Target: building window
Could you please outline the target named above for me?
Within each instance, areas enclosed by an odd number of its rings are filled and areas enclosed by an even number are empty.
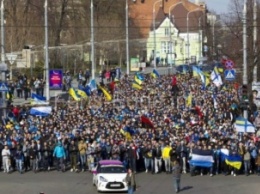
[[[170,34],[170,29],[169,28],[165,28],[165,36],[169,36]]]
[[[168,53],[172,52],[172,43],[167,41],[162,41],[161,44],[161,52],[164,53],[168,54]]]

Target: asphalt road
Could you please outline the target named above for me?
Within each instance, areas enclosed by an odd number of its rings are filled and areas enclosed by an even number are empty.
[[[56,172],[42,172],[35,174],[31,172],[21,175],[16,172],[12,174],[5,174],[1,172],[0,177],[0,194],[38,194],[42,192],[45,194],[97,194],[95,187],[92,186],[92,175],[88,172],[81,173],[77,174],[78,173],[64,172],[66,173]],[[182,176],[181,185],[182,189],[180,193],[187,194],[243,194],[247,193],[254,194],[259,194],[259,183],[260,177],[254,175],[246,177],[247,176],[241,175],[236,177],[219,175],[214,177],[202,176],[191,177],[187,174]],[[172,179],[172,175],[161,174],[153,175],[144,173],[136,174],[138,189],[136,194],[167,194],[174,193]]]

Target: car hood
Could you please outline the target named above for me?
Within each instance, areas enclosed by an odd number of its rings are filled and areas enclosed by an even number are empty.
[[[101,173],[97,175],[99,176],[98,177],[102,176],[103,177],[110,182],[110,181],[115,182],[122,182],[125,178],[127,174],[128,173],[123,173],[117,174],[113,173],[109,174],[111,173]]]

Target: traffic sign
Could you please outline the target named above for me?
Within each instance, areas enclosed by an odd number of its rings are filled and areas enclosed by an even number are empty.
[[[9,91],[9,90],[5,83],[1,83],[0,86],[0,91],[2,92]]]
[[[6,53],[6,56],[11,65],[15,62],[17,58],[17,54],[8,53],[7,55]]]
[[[225,64],[226,69],[233,69],[234,67],[234,62],[231,60],[227,60],[226,59]]]
[[[236,76],[236,73],[234,69],[228,69],[230,70],[225,70],[224,75],[225,75],[225,79],[228,81],[232,81],[235,80]]]

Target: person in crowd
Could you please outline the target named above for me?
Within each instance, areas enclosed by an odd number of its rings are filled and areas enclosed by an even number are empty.
[[[10,148],[9,150],[8,145],[5,145],[3,150],[2,151],[2,157],[3,165],[4,173],[10,173],[10,155],[11,157]]]
[[[37,173],[38,169],[38,152],[36,142],[33,140],[32,139],[31,145],[29,149],[29,150],[30,166],[32,171],[35,173]]]
[[[260,150],[258,150],[258,155],[256,159],[256,164],[255,162],[257,169],[257,175],[260,176]]]
[[[172,148],[169,144],[168,142],[167,142],[165,147],[163,148],[162,157],[164,161],[165,168],[166,174],[169,174],[171,171],[171,154]]]
[[[182,169],[182,171],[185,175],[186,171],[186,167],[187,163],[186,164],[187,158],[187,148],[184,142],[184,140],[183,140],[179,143],[181,144],[177,147],[177,151],[180,162]]]
[[[133,194],[136,190],[136,182],[135,175],[132,170],[133,169],[129,168],[126,176],[125,179],[127,183],[128,187],[128,194]]]
[[[158,144],[160,143],[156,143],[156,144],[153,149],[154,161],[154,167],[155,173],[157,173],[161,172],[162,168],[162,149],[160,145]]]
[[[154,161],[153,150],[151,144],[147,144],[149,145],[146,145],[143,151],[144,153],[143,152],[144,158],[144,160],[146,172],[147,173],[149,172],[149,168],[153,174],[154,172]]]
[[[179,164],[177,160],[175,160],[172,165],[173,176],[174,180],[174,185],[175,191],[177,194],[180,190],[181,185],[180,187],[181,179],[181,166]]]
[[[41,155],[42,161],[43,171],[47,171],[50,170],[51,165],[50,162],[50,158],[52,154],[49,146],[47,142],[45,142],[44,141],[43,146],[41,150]]]
[[[80,156],[81,171],[84,172],[86,168],[86,156],[87,146],[83,139],[81,140],[80,141],[78,145],[78,148]]]
[[[74,140],[73,139],[70,143],[69,147],[70,159],[71,168],[71,172],[76,172],[78,171],[77,164],[77,159],[79,150],[77,145],[76,145]]]
[[[24,155],[22,149],[23,148],[19,145],[18,145],[15,155],[16,168],[19,173],[22,174],[23,172],[23,171]]]
[[[65,172],[65,167],[64,160],[66,160],[66,157],[65,150],[61,142],[59,141],[55,147],[53,154],[53,157],[56,158],[57,165],[56,167],[57,171],[58,171],[62,170],[60,171]]]

